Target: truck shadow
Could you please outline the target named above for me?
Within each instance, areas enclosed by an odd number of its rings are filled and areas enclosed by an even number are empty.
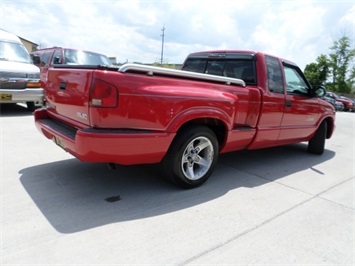
[[[25,116],[29,116],[33,115],[33,111],[28,110],[26,106],[23,104],[0,104],[0,117],[14,117]]]
[[[65,234],[73,233],[101,226],[108,224],[162,215],[178,211],[210,201],[223,196],[229,191],[243,187],[252,188],[277,180],[297,172],[309,169],[334,157],[335,153],[327,149],[321,157],[305,153],[306,144],[297,144],[288,146],[252,151],[242,151],[221,155],[215,171],[207,183],[196,189],[182,190],[164,181],[160,176],[159,165],[118,166],[117,170],[111,170],[104,164],[97,164],[83,163],[75,159],[54,162],[22,169],[20,180],[23,186],[51,225],[58,231]],[[324,174],[318,171],[317,174]]]

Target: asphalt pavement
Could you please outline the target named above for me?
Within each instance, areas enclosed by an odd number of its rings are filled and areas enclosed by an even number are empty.
[[[152,265],[346,265],[355,265],[355,113],[337,112],[336,129],[332,139],[326,141],[326,150],[322,156],[307,154],[307,143],[253,151],[242,151],[221,155],[214,174],[202,187],[190,190],[182,190],[166,182],[162,179],[157,165],[120,166],[111,171],[105,164],[84,163],[74,158],[38,132],[34,125],[33,115],[20,105],[1,106],[0,123],[1,226],[1,265]]]

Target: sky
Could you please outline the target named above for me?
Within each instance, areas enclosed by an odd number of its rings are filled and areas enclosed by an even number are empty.
[[[314,62],[319,55],[331,53],[330,46],[344,35],[350,37],[353,48],[355,41],[355,0],[100,0],[0,0],[0,28],[9,31],[42,47],[58,46],[92,51],[105,54],[110,57],[116,57],[118,63],[129,62],[152,63],[161,61],[163,27],[164,33],[163,59],[165,63],[181,64],[189,53],[206,50],[225,49],[237,50],[242,49],[260,51],[287,59],[296,63],[303,69],[308,64]]]

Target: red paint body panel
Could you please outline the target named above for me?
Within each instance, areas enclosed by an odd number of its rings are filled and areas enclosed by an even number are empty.
[[[48,139],[59,139],[62,148],[74,156],[83,161],[92,162],[101,162],[118,163],[124,165],[129,165],[137,162],[142,163],[155,163],[160,161],[165,154],[172,140],[175,136],[175,133],[151,132],[115,132],[110,130],[104,131],[96,130],[78,129],[74,139],[68,137],[68,136],[57,131],[43,123],[44,119],[48,119],[48,114],[46,110],[38,110],[35,112],[36,126]]]
[[[150,75],[138,72],[123,72],[101,69],[63,68],[51,69],[48,74],[48,82],[46,86],[47,108],[35,111],[36,126],[47,138],[55,140],[57,144],[82,161],[115,163],[124,165],[160,162],[166,153],[175,137],[183,126],[189,123],[205,124],[213,129],[219,137],[220,153],[244,149],[256,149],[310,140],[321,122],[326,119],[329,125],[328,138],[333,133],[335,113],[330,105],[313,97],[290,95],[286,93],[274,93],[268,89],[268,77],[264,54],[250,51],[242,51],[255,56],[256,84],[250,84],[245,87],[201,80],[187,77],[177,77],[166,75]],[[104,106],[106,96],[115,98],[108,98],[110,103],[109,107]],[[103,99],[96,99],[97,95],[102,95]],[[285,62],[278,59],[280,66]],[[116,93],[111,95],[112,90]]]
[[[153,163],[158,162],[162,159],[166,152],[176,133],[162,133],[158,132],[144,133],[124,133],[118,134],[110,133],[96,134],[83,131],[79,131],[75,141],[76,149],[74,155],[80,159],[93,162],[117,162],[124,165],[132,164],[132,162],[147,163]]]

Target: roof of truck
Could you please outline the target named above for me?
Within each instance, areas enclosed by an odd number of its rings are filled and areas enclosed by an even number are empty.
[[[102,55],[104,55],[104,54],[96,52],[90,51],[79,49],[73,48],[61,47],[53,46],[55,47],[50,47],[36,50],[31,52],[31,54],[33,54],[43,51],[48,51],[58,49],[66,50],[81,51],[91,53]]]
[[[206,58],[218,58],[223,59],[221,58],[234,59],[255,59],[256,54],[268,55],[269,56],[275,57],[280,59],[284,62],[291,65],[296,65],[295,63],[286,59],[284,59],[280,57],[268,54],[263,52],[252,50],[208,50],[206,51],[195,52],[190,54],[189,54],[187,58],[195,57]]]

